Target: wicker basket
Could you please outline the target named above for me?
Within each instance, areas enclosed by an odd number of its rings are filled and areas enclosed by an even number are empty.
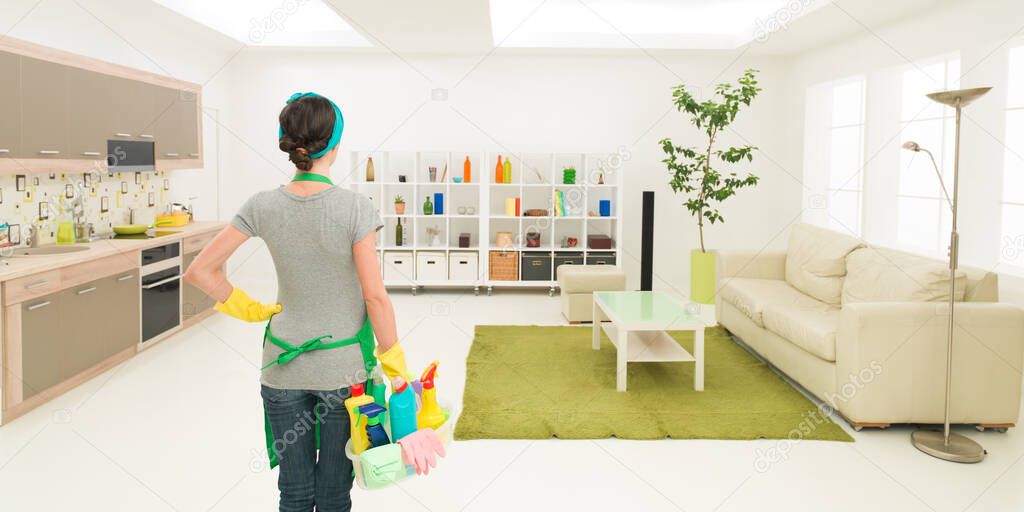
[[[515,251],[495,251],[493,250],[489,252],[489,279],[496,281],[514,281],[518,280],[519,263],[519,252]]]

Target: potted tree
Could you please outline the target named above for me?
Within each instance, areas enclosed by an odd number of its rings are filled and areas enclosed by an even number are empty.
[[[706,249],[703,234],[704,224],[725,221],[718,209],[718,204],[735,195],[739,189],[757,184],[758,177],[748,172],[744,176],[725,170],[737,164],[750,164],[757,147],[749,145],[723,148],[716,146],[717,139],[734,121],[741,108],[748,106],[761,90],[756,79],[757,70],[747,68],[736,84],[722,83],[715,86],[713,98],[698,101],[686,88],[686,83],[673,88],[673,103],[678,111],[688,116],[691,123],[703,133],[704,141],[700,147],[686,147],[675,145],[668,137],[659,141],[666,156],[663,160],[671,176],[670,185],[674,193],[684,193],[684,206],[697,220],[699,248],[691,251],[691,301],[702,304],[713,304],[715,288],[715,253]]]
[[[395,211],[397,215],[404,215],[406,204],[401,194],[395,196],[394,203],[395,207]]]

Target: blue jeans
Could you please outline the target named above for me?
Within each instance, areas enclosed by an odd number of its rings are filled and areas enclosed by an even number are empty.
[[[279,459],[278,485],[280,493],[279,511],[284,512],[311,512],[315,509],[319,512],[349,512],[351,508],[350,492],[353,481],[351,461],[345,456],[345,446],[350,436],[350,421],[343,403],[350,395],[349,388],[330,391],[317,391],[277,389],[261,385],[261,394],[275,440],[274,447]],[[316,417],[320,417],[321,439],[319,454],[317,452],[314,426]]]

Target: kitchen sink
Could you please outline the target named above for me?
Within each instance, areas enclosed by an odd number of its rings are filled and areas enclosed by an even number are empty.
[[[77,245],[49,245],[51,246],[29,247],[15,249],[12,255],[17,256],[48,255],[55,255],[79,252],[88,250],[89,246]]]

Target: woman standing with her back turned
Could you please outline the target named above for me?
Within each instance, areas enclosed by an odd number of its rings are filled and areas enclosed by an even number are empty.
[[[350,386],[367,381],[367,368],[374,355],[373,334],[379,342],[375,352],[386,375],[410,381],[402,349],[398,342],[394,312],[379,270],[375,237],[383,222],[371,202],[363,195],[334,186],[329,177],[337,152],[344,121],[339,108],[327,98],[309,92],[292,95],[280,114],[279,147],[297,167],[291,183],[254,194],[189,267],[184,278],[217,300],[216,310],[249,322],[269,321],[263,344],[261,384],[271,463],[280,465],[278,482],[281,512],[349,511],[353,468],[343,449],[350,435],[350,420],[342,402],[351,395]],[[278,304],[258,303],[229,282],[221,267],[248,237],[262,237],[271,255],[278,275]],[[315,429],[309,418],[319,418]]]

